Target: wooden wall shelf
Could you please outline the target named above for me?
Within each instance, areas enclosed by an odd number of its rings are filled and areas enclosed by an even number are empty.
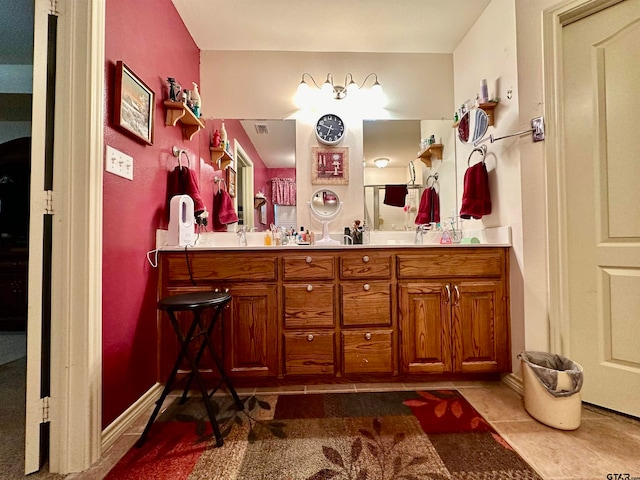
[[[488,117],[488,126],[493,126],[494,124],[494,110],[498,103],[499,102],[488,102],[486,103],[481,103],[479,104],[479,108],[480,108],[486,112]]]
[[[166,120],[165,124],[169,126],[175,126],[180,122],[183,133],[183,138],[186,140],[192,140],[193,136],[202,129],[204,128],[204,121],[197,118],[189,108],[184,103],[166,100],[164,104],[166,111]]]
[[[254,197],[254,209],[258,209],[267,202],[266,198],[264,197]]]
[[[418,158],[429,167],[431,167],[432,157],[438,160],[442,160],[443,144],[431,144],[425,149],[419,152],[417,158]]]
[[[220,169],[223,170],[230,165],[233,160],[232,156],[229,152],[224,149],[220,147],[210,147],[211,155],[211,160],[213,164],[218,164]]]

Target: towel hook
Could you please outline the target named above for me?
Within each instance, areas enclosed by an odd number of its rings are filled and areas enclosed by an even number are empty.
[[[470,165],[470,161],[472,157],[475,152],[479,152],[482,156],[482,163],[484,163],[485,157],[484,159],[487,149],[486,145],[479,145],[481,146],[476,146],[471,152],[468,158],[468,168]]]
[[[427,179],[426,184],[427,188],[429,188],[434,187],[438,180],[438,173],[435,173],[435,174],[428,176]],[[432,182],[430,186],[429,184],[429,180],[432,179]]]

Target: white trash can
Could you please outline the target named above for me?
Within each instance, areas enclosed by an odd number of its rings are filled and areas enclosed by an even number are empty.
[[[546,425],[563,430],[575,430],[580,426],[582,406],[580,389],[581,391],[583,380],[583,369],[579,364],[559,355],[542,352],[523,352],[518,356],[521,360],[524,388],[524,403],[526,411],[535,419]]]

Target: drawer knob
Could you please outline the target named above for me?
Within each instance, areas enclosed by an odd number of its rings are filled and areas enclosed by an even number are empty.
[[[313,334],[309,334],[307,337],[307,340],[310,342],[314,340],[314,336]]]
[[[311,263],[312,261],[312,257],[308,256],[305,261],[307,262],[305,263]]]
[[[370,289],[370,285],[368,284],[364,284],[363,288],[365,291],[369,291]]]
[[[371,340],[372,336],[372,334],[368,332],[364,335],[364,338],[367,340]]]
[[[309,284],[307,287],[307,291],[310,292],[313,290],[313,286]]]
[[[368,263],[369,261],[369,256],[365,255],[362,260],[363,260],[364,263]]]
[[[229,293],[229,288],[225,288],[224,291],[225,293]]]

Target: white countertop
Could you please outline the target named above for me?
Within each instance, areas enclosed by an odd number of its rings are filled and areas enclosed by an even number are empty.
[[[187,248],[206,250],[244,250],[267,249],[290,250],[311,249],[390,248],[404,247],[417,248],[469,247],[477,248],[498,246],[503,247],[511,246],[511,228],[507,226],[477,230],[463,230],[463,239],[461,243],[441,244],[439,232],[428,232],[423,235],[423,242],[420,246],[415,244],[416,233],[412,231],[394,231],[390,232],[374,231],[370,232],[371,242],[366,245],[323,244],[305,245],[264,245],[265,232],[247,232],[247,246],[240,247],[238,234],[231,232],[205,232],[197,235],[193,245],[187,245]],[[186,245],[167,245],[167,230],[156,230],[156,249],[163,251],[183,250]],[[331,234],[332,239],[339,240],[343,237],[340,233]],[[467,243],[473,238],[477,239],[480,243]],[[316,238],[321,237],[317,233]]]

